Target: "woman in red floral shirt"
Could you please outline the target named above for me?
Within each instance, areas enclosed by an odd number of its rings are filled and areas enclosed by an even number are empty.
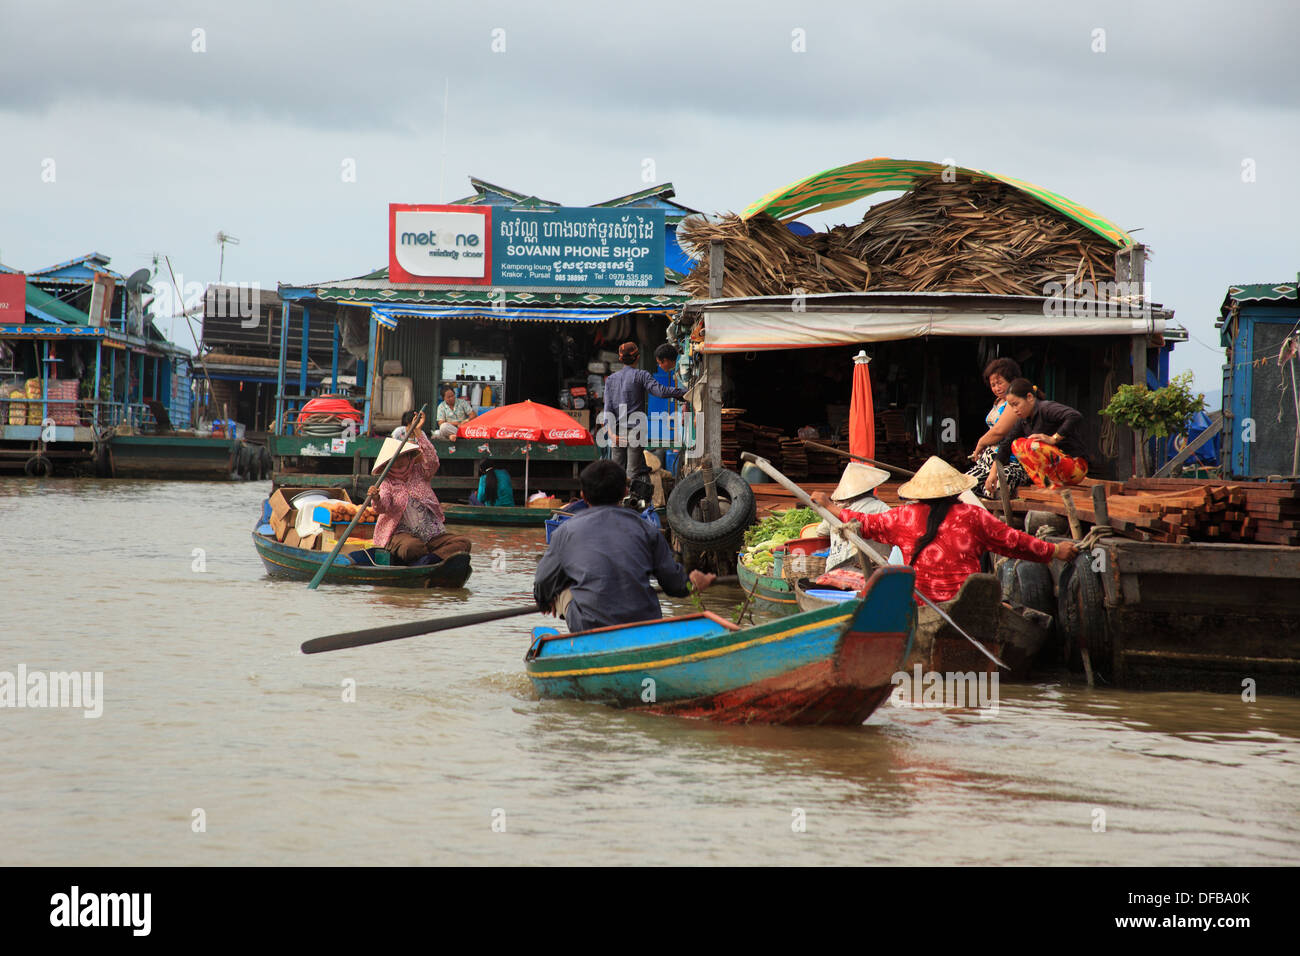
[[[980,558],[989,551],[1011,557],[1046,563],[1054,558],[1070,561],[1079,553],[1071,541],[1053,544],[1010,527],[980,507],[959,502],[960,493],[973,487],[978,479],[961,473],[935,456],[930,458],[911,480],[898,488],[899,497],[913,502],[882,514],[863,514],[845,509],[838,512],[840,520],[860,522],[863,537],[900,547],[905,562],[916,570],[916,590],[934,602],[953,600],[966,578],[980,570]],[[818,505],[836,510],[822,491],[811,496]]]

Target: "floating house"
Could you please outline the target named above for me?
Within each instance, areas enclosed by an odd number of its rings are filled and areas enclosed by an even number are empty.
[[[471,177],[472,194],[442,206],[390,206],[387,267],[352,278],[309,285],[280,285],[281,326],[275,434],[269,438],[277,484],[307,486],[334,485],[363,494],[384,436],[399,424],[401,413],[427,405],[431,420],[446,385],[482,410],[528,400],[563,408],[578,422],[591,429],[604,379],[622,341],[640,342],[643,368],[654,369],[653,349],[665,341],[667,325],[689,297],[677,286],[686,260],[676,240],[677,226],[696,211],[676,202],[669,182],[585,207],[573,207]],[[555,493],[577,490],[579,468],[600,453],[596,447],[438,441],[443,465],[433,485],[454,501],[476,487],[478,462],[487,454],[505,466],[520,489],[527,461],[533,488]],[[330,392],[350,397],[362,414],[353,435],[344,423],[301,419],[303,406],[323,389],[313,386],[312,362],[329,371]],[[331,335],[328,365],[314,349],[318,328]],[[343,379],[351,367],[354,386]]]
[[[777,439],[808,427],[832,439],[846,428],[853,354],[864,347],[870,354],[879,457],[912,468],[930,454],[961,462],[987,427],[983,421],[993,401],[981,371],[992,357],[1009,356],[1048,396],[1083,411],[1094,478],[1133,474],[1135,437],[1097,414],[1120,383],[1168,383],[1169,352],[1186,334],[1168,310],[1146,297],[1145,249],[1115,223],[1056,193],[1008,176],[932,163],[881,158],[828,170],[773,191],[736,216],[712,223],[690,219],[682,228],[695,267],[684,283],[693,293],[672,333],[687,348],[703,382],[698,418],[703,450],[716,464],[735,468],[737,451],[754,448],[723,415],[723,409],[743,409],[743,420],[777,452]],[[818,233],[797,220],[800,215],[832,209],[883,191],[898,191],[904,197],[872,208],[862,223]],[[1043,246],[1043,265],[1016,271]],[[837,475],[841,466],[829,458],[824,466]]]
[[[30,475],[45,475],[68,468],[112,474],[116,456],[110,449],[110,437],[153,430],[160,418],[189,425],[191,399],[189,353],[169,342],[151,323],[141,302],[151,290],[144,269],[127,278],[111,269],[107,255],[91,253],[59,264],[27,272],[0,265],[0,466],[21,469]]]
[[[1220,321],[1216,322],[1226,354],[1223,381],[1223,442],[1225,463],[1232,477],[1265,478],[1272,476],[1300,477],[1300,384],[1296,383],[1300,365],[1297,350],[1300,310],[1296,283],[1256,283],[1230,286],[1222,304]]]

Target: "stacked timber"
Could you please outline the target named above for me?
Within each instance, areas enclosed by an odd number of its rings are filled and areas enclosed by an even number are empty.
[[[1300,483],[1226,483],[1209,479],[1132,479],[1123,483],[1086,481],[1083,487],[1073,489],[1074,504],[1081,520],[1095,523],[1089,485],[1107,485],[1107,505],[1112,528],[1120,535],[1140,540],[1173,543],[1208,542],[1233,542],[1287,545],[1300,545]],[[1022,509],[1047,511],[1064,516],[1068,514],[1059,489],[1023,488],[1018,491]]]
[[[721,467],[739,472],[741,451],[738,425],[740,415],[744,413],[743,409],[724,408],[721,412]]]
[[[805,446],[807,465],[810,477],[815,481],[828,481],[837,479],[843,470],[844,464],[847,460],[836,454],[818,449]],[[834,440],[828,440],[821,444],[835,445]]]
[[[781,469],[786,476],[797,482],[805,480],[809,477],[809,464],[807,451],[802,439],[794,438],[782,438],[780,441]]]

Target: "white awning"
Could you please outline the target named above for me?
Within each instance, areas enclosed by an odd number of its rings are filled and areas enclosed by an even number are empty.
[[[935,336],[962,337],[1142,335],[1164,332],[1165,320],[1158,313],[1149,317],[1068,316],[982,311],[900,310],[813,311],[797,312],[788,307],[764,309],[725,308],[704,310],[705,334],[702,351],[719,353],[838,346]]]

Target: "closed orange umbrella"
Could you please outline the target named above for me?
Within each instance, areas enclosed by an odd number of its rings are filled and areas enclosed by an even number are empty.
[[[850,454],[866,458],[875,458],[874,408],[868,363],[869,359],[864,350],[860,351],[854,359],[855,364],[852,385],[849,426]]]

